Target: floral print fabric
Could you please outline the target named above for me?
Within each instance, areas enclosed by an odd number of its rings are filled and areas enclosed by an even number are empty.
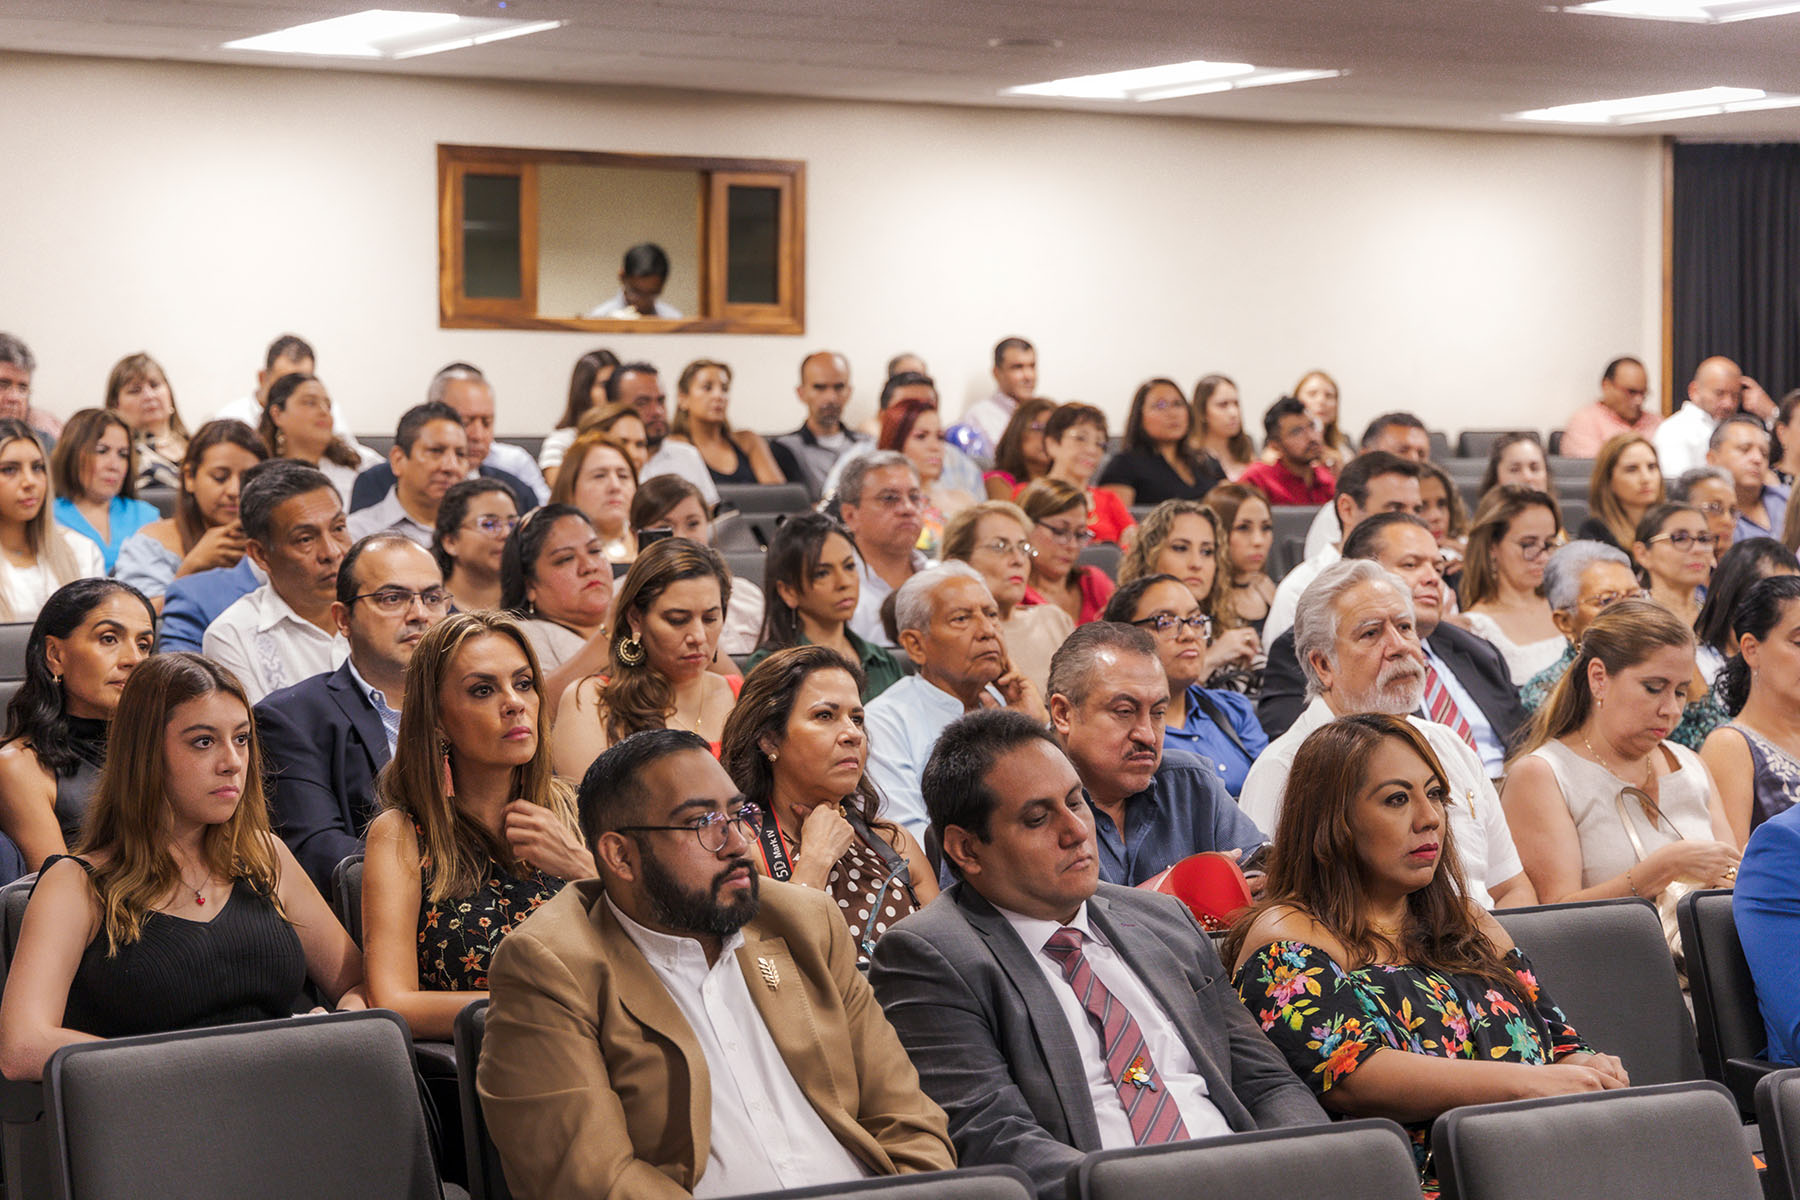
[[[418,940],[419,987],[426,990],[477,991],[488,988],[488,973],[493,954],[503,937],[564,886],[564,880],[535,869],[518,878],[505,873],[491,861],[487,877],[473,895],[431,903],[429,869],[423,881]]]
[[[1516,948],[1503,959],[1520,983],[1516,995],[1474,975],[1453,975],[1413,965],[1378,964],[1346,972],[1322,950],[1304,941],[1276,941],[1255,952],[1237,972],[1235,986],[1252,1014],[1300,1078],[1322,1096],[1380,1048],[1445,1058],[1542,1064],[1588,1050],[1555,1003],[1542,994],[1529,963]],[[1430,1120],[1407,1125],[1426,1200],[1437,1197],[1437,1183],[1429,1159]]]

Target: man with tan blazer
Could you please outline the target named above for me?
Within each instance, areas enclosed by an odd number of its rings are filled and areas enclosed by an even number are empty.
[[[478,1080],[483,1109],[513,1194],[523,1200],[732,1195],[954,1167],[944,1112],[921,1092],[918,1075],[860,973],[847,927],[826,894],[758,878],[749,855],[761,821],[696,735],[668,729],[638,734],[609,749],[588,771],[578,800],[584,835],[594,850],[601,877],[567,887],[505,938],[490,970],[490,1004]]]

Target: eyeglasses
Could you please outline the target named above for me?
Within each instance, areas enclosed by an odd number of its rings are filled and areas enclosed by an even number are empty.
[[[977,544],[974,549],[988,551],[998,556],[1007,557],[1016,552],[1028,558],[1033,556],[1034,548],[1031,542],[1022,539],[1017,541],[1001,538],[997,538],[991,541]]]
[[[439,586],[416,591],[398,587],[384,587],[370,593],[360,594],[351,597],[351,602],[367,600],[382,614],[392,616],[407,611],[416,599],[428,612],[435,613],[446,611],[452,598],[447,590]]]
[[[1559,538],[1544,539],[1526,538],[1513,544],[1527,561],[1534,561],[1552,552],[1563,544],[1563,539]]]
[[[1093,541],[1095,535],[1085,527],[1074,528],[1052,525],[1044,521],[1037,521],[1035,526],[1042,529],[1056,542],[1066,545],[1084,546]]]
[[[465,524],[463,528],[475,529],[489,536],[509,536],[520,522],[519,516],[499,517],[490,515],[481,517]]]
[[[1709,549],[1716,545],[1719,540],[1717,536],[1709,532],[1694,533],[1686,530],[1681,530],[1671,533],[1658,535],[1649,539],[1647,545],[1652,545],[1658,542],[1666,541],[1679,551],[1685,551],[1696,546]]]
[[[1185,410],[1187,406],[1185,401],[1162,398],[1148,402],[1145,407],[1149,412],[1164,413],[1180,410]]]
[[[1200,612],[1184,618],[1167,613],[1160,613],[1153,616],[1131,622],[1134,626],[1147,627],[1157,634],[1167,634],[1184,625],[1202,638],[1210,640],[1212,634],[1213,622],[1211,617]]]
[[[1641,589],[1626,591],[1616,591],[1600,593],[1594,596],[1582,598],[1580,603],[1597,611],[1602,610],[1622,600],[1635,599],[1649,599],[1649,593]]]
[[[1700,503],[1695,506],[1705,515],[1716,518],[1728,516],[1734,521],[1738,518],[1741,510],[1736,506],[1714,501]]]
[[[873,498],[874,504],[886,509],[897,509],[903,507],[922,508],[925,503],[924,493],[917,488],[907,492],[883,491],[876,494]]]
[[[626,833],[664,831],[691,831],[704,851],[715,854],[724,847],[728,839],[728,830],[734,826],[747,841],[754,841],[758,836],[764,820],[763,810],[755,803],[745,803],[734,813],[714,812],[706,813],[685,824],[655,825],[640,825],[621,827],[617,832]]]

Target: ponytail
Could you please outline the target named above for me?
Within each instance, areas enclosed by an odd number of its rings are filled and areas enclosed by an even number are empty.
[[[1752,675],[1741,652],[1731,656],[1714,682],[1713,691],[1729,715],[1735,718],[1742,710],[1749,696]]]

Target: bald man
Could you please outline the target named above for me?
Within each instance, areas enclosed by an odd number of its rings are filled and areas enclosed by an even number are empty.
[[[796,395],[807,411],[806,421],[794,432],[771,439],[770,446],[776,461],[788,478],[804,482],[815,501],[822,496],[826,480],[834,465],[853,447],[872,440],[848,428],[842,419],[852,394],[849,364],[843,355],[830,351],[817,351],[802,360]]]
[[[1720,355],[1702,360],[1687,388],[1687,403],[1661,424],[1652,438],[1664,479],[1674,479],[1690,469],[1706,465],[1711,437],[1719,422],[1739,409],[1741,401],[1760,419],[1767,421],[1762,409],[1773,411],[1766,394],[1756,382],[1745,377],[1735,362]]]

